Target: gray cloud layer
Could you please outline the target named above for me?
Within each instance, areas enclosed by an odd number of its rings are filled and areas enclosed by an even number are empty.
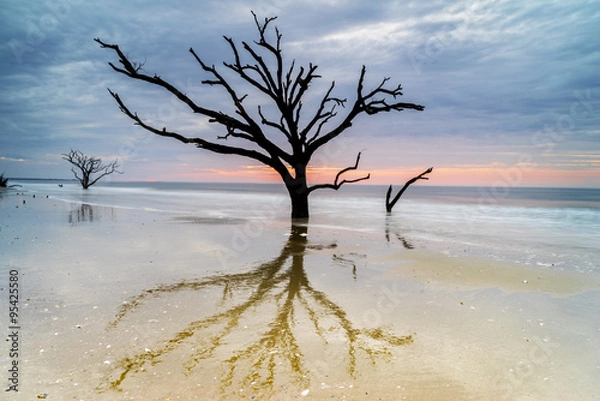
[[[244,1],[196,2],[185,0],[167,2],[135,1],[86,2],[79,0],[64,0],[56,2],[4,2],[0,16],[0,83],[3,95],[0,101],[0,169],[10,176],[67,177],[70,171],[58,156],[72,147],[101,156],[126,158],[131,179],[151,178],[185,161],[203,169],[248,164],[245,160],[208,155],[190,147],[149,136],[131,126],[106,91],[107,86],[117,91],[140,113],[191,134],[213,137],[220,133],[157,90],[113,73],[106,63],[116,58],[91,40],[95,37],[120,45],[132,59],[144,62],[145,70],[171,80],[207,104],[228,107],[218,92],[199,83],[205,77],[186,49],[192,47],[209,63],[219,64],[231,56],[222,34],[240,41],[256,38],[250,9],[262,17],[277,15],[286,57],[304,64],[312,61],[320,67],[324,86],[335,79],[339,96],[352,98],[361,65],[366,64],[370,85],[377,85],[384,76],[403,85],[406,100],[427,105],[424,113],[407,112],[358,121],[350,135],[349,153],[366,147],[374,155],[373,168],[431,165],[441,166],[515,164],[520,153],[533,154],[538,165],[600,169],[600,133],[600,7],[593,1],[549,2],[545,1],[383,2],[347,1]],[[406,143],[420,143],[414,147],[428,152],[416,154],[400,146]],[[319,86],[313,92],[318,99]]]

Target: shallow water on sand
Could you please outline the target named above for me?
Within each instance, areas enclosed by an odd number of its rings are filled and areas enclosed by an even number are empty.
[[[406,193],[391,215],[383,213],[383,196],[386,188],[378,186],[347,186],[338,191],[317,191],[311,198],[311,225],[328,226],[333,229],[361,232],[380,232],[405,237],[429,249],[443,250],[453,255],[465,253],[529,265],[577,270],[583,272],[598,271],[600,250],[600,189],[546,188],[511,188],[429,187],[417,186]],[[289,202],[282,185],[167,183],[111,183],[83,191],[73,182],[65,182],[62,188],[54,182],[22,182],[29,190],[70,202],[189,215],[195,218],[224,223],[229,219],[241,219],[253,221],[276,220],[286,224],[289,212]]]
[[[311,223],[290,227],[286,197],[275,187],[250,192],[240,187],[191,188],[185,185],[100,187],[84,192],[69,184],[24,183],[23,191],[0,198],[0,286],[4,303],[9,270],[18,270],[22,289],[20,304],[22,314],[19,399],[32,399],[46,393],[49,399],[149,400],[186,399],[235,399],[532,400],[591,400],[599,393],[600,325],[596,313],[600,304],[597,245],[587,237],[598,233],[597,208],[578,205],[523,205],[520,199],[493,206],[441,196],[424,201],[415,196],[399,203],[391,216],[384,215],[379,197],[359,191],[313,198]],[[2,371],[12,361],[2,353]]]

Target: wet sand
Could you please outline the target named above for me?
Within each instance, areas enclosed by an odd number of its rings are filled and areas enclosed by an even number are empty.
[[[420,400],[593,400],[600,391],[600,323],[596,315],[600,304],[599,277],[556,268],[513,264],[484,258],[456,257],[383,233],[341,230],[314,222],[293,228],[285,221],[226,219],[77,204],[13,193],[0,199],[1,288],[3,325],[8,331],[7,292],[10,269],[19,272],[20,294],[19,395],[9,392],[7,399],[30,400],[45,394],[47,400],[205,400],[209,399]],[[8,372],[8,345],[1,353],[2,372]]]

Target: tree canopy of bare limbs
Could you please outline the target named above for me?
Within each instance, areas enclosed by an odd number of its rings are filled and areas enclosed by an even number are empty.
[[[71,170],[84,189],[88,189],[102,178],[113,173],[123,173],[117,170],[120,167],[117,160],[105,165],[99,157],[88,156],[77,150],[72,150],[68,153],[62,154],[62,158],[70,163],[74,166]]]
[[[131,110],[117,93],[108,89],[123,113],[144,129],[157,135],[168,137],[220,154],[234,154],[250,158],[269,166],[281,176],[291,199],[291,218],[307,218],[309,214],[308,196],[317,189],[339,189],[343,184],[356,182],[368,179],[370,175],[344,180],[343,175],[349,171],[358,169],[360,153],[356,156],[354,165],[340,170],[337,174],[333,183],[309,184],[307,178],[307,168],[316,151],[345,132],[359,115],[373,116],[383,112],[400,111],[407,109],[424,110],[423,106],[412,103],[399,102],[397,98],[403,94],[401,86],[388,86],[389,78],[385,78],[373,89],[365,90],[366,66],[362,66],[357,83],[355,96],[352,101],[334,96],[335,80],[331,83],[316,106],[316,112],[303,116],[303,100],[313,82],[321,77],[317,72],[317,65],[310,63],[306,66],[297,67],[294,60],[287,65],[284,60],[281,44],[282,35],[272,22],[277,18],[266,18],[262,22],[252,12],[258,33],[258,40],[237,44],[231,37],[224,37],[231,50],[233,58],[231,62],[224,62],[221,69],[207,63],[190,47],[189,52],[209,78],[202,81],[206,85],[220,87],[232,103],[235,112],[230,114],[197,103],[174,85],[155,74],[150,76],[142,71],[142,64],[130,60],[118,45],[106,43],[98,38],[93,39],[102,47],[112,50],[118,58],[118,63],[109,63],[113,70],[131,78],[149,83],[165,90],[189,107],[192,112],[208,118],[209,122],[219,124],[226,134],[211,140],[197,136],[189,136],[166,127],[158,127]],[[257,95],[266,96],[269,104],[251,111],[245,102],[249,94],[241,93],[237,88],[248,84]],[[273,132],[288,143],[284,146],[278,145],[273,139]],[[240,84],[235,86],[231,79],[225,77],[223,71],[231,73]],[[272,106],[277,110],[275,117],[267,116],[267,109]],[[338,116],[339,107],[345,109],[343,115]]]

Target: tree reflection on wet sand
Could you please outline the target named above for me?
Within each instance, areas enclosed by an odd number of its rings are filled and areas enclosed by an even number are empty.
[[[413,342],[412,335],[396,336],[388,327],[360,328],[351,321],[346,311],[310,283],[304,266],[307,249],[324,249],[320,245],[312,246],[307,241],[307,225],[293,225],[291,234],[278,256],[271,260],[260,264],[248,272],[217,275],[198,280],[183,281],[171,284],[165,284],[146,290],[124,302],[107,330],[118,330],[125,318],[132,319],[146,303],[155,298],[167,299],[182,291],[202,291],[215,288],[222,292],[215,313],[192,322],[152,348],[141,352],[124,356],[110,366],[106,380],[97,389],[101,393],[113,390],[120,391],[127,381],[135,376],[147,374],[146,367],[155,365],[177,350],[183,351],[184,358],[181,363],[184,374],[189,375],[206,361],[218,359],[222,368],[216,375],[215,390],[223,395],[233,387],[251,388],[256,392],[272,395],[277,383],[294,384],[300,388],[309,388],[311,379],[318,369],[314,359],[315,349],[330,354],[342,355],[343,370],[349,378],[356,378],[362,357],[370,364],[391,358],[393,349]],[[247,324],[259,325],[250,333]]]

